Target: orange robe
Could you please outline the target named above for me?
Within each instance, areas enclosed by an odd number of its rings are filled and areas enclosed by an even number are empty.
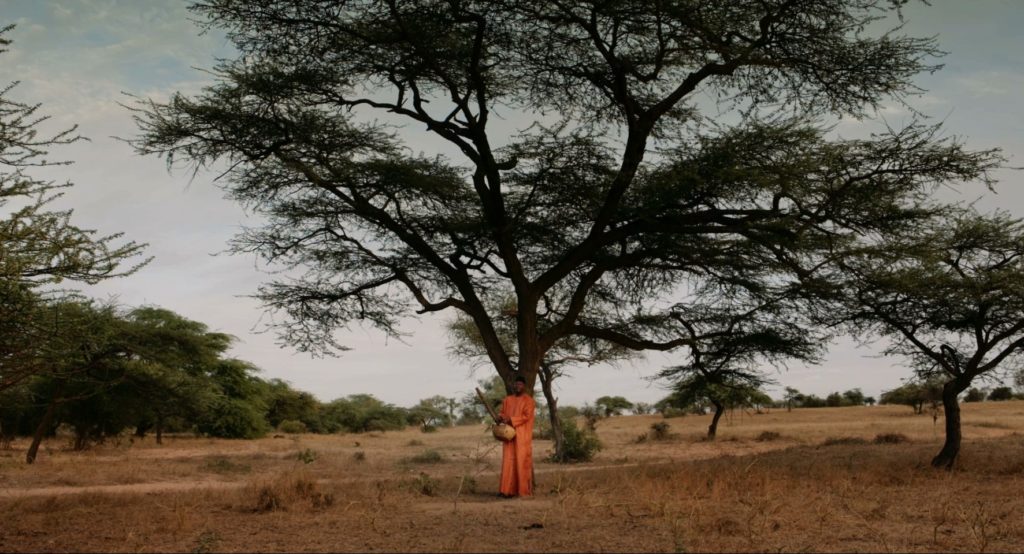
[[[532,496],[533,465],[532,460],[532,441],[535,413],[535,403],[532,397],[524,393],[522,396],[509,395],[503,401],[500,416],[510,418],[516,432],[515,437],[503,444],[502,470],[499,489],[502,494],[516,496]]]

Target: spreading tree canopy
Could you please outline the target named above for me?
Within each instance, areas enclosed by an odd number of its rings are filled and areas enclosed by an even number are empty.
[[[693,343],[693,337],[676,332],[687,315],[672,298],[719,282],[770,295],[813,268],[822,245],[865,231],[884,233],[925,212],[920,205],[936,183],[979,178],[995,163],[990,152],[972,152],[919,123],[861,140],[829,140],[826,120],[837,115],[861,116],[914,92],[913,75],[933,70],[934,40],[876,31],[902,2],[881,0],[764,0],[759,2],[490,0],[206,0],[191,7],[210,30],[226,33],[239,55],[216,64],[213,83],[196,96],[174,95],[166,102],[141,100],[137,108],[137,151],[219,170],[228,195],[254,210],[264,223],[239,235],[233,247],[292,270],[257,293],[280,320],[283,341],[319,354],[339,347],[334,332],[358,320],[395,335],[406,315],[455,310],[476,325],[490,361],[506,382],[518,371],[532,389],[545,354],[570,336],[596,339],[636,350],[668,350]],[[514,297],[515,353],[503,344],[493,308]],[[408,138],[418,132],[449,149],[449,156],[417,154]]]
[[[1024,361],[1024,223],[1003,213],[982,216],[968,209],[888,237],[851,254],[841,264],[848,322],[864,336],[890,339],[883,353],[900,356],[911,361],[921,378],[941,381],[946,433],[945,445],[932,462],[937,467],[952,467],[959,451],[961,438],[958,396],[980,378],[1008,375]]]

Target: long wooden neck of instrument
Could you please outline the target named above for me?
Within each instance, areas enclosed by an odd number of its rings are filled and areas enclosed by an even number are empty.
[[[495,422],[499,421],[498,415],[494,411],[490,404],[488,402],[479,388],[474,388],[477,394],[484,406],[487,411]]]

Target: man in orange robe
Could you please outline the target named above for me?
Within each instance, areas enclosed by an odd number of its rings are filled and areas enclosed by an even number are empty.
[[[504,443],[501,475],[499,491],[502,497],[531,496],[533,483],[532,440],[535,412],[535,403],[532,397],[525,393],[525,378],[518,376],[513,385],[514,394],[506,396],[503,401],[499,419],[503,423],[513,426],[516,432],[513,439]]]

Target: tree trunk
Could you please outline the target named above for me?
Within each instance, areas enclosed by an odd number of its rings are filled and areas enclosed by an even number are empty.
[[[962,382],[957,378],[943,385],[942,397],[945,419],[945,441],[943,447],[931,462],[932,466],[938,468],[952,469],[959,452],[961,443],[961,427],[960,410],[957,396],[971,384],[969,379]]]
[[[32,441],[26,454],[26,464],[33,464],[37,456],[38,450],[46,431],[49,427],[54,417],[59,400],[62,394],[65,383],[62,381],[57,384],[43,418],[36,430]]]
[[[0,450],[10,450],[12,441],[15,437],[15,432],[16,426],[10,423],[4,424],[4,422],[0,421]]]
[[[709,427],[707,436],[708,440],[714,440],[716,436],[717,428],[720,419],[724,411],[724,404],[721,402],[713,399],[712,402],[715,407],[715,412],[710,426]]]
[[[552,370],[545,367],[542,363],[539,375],[543,393],[548,404],[549,418],[554,446],[554,460],[561,462],[565,460],[564,443],[564,435],[562,427],[562,423],[558,414],[557,399],[553,394],[552,381],[554,376]]]
[[[526,298],[520,293],[517,304],[517,333],[518,355],[518,375],[525,379],[526,393],[532,396],[534,395],[534,389],[545,355],[541,352],[538,337],[538,319],[536,313],[537,303],[536,299]],[[508,383],[510,394],[512,382]]]
[[[162,440],[164,424],[164,418],[158,415],[155,427],[156,439],[156,445],[163,445]]]

